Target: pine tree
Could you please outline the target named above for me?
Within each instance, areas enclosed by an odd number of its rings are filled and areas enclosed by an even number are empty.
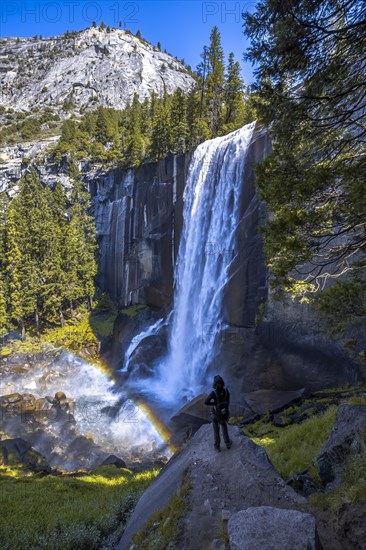
[[[5,333],[8,323],[7,303],[6,298],[6,288],[5,273],[2,271],[0,271],[0,338]]]
[[[260,0],[254,12],[244,14],[244,26],[251,43],[246,58],[256,64],[256,103],[261,123],[271,124],[273,151],[257,169],[256,184],[271,213],[263,232],[266,257],[273,275],[272,282],[280,295],[288,295],[312,302],[328,319],[331,329],[347,339],[347,330],[353,333],[358,325],[358,350],[365,349],[366,275],[365,199],[366,194],[365,125],[366,102],[365,85],[366,41],[365,3],[358,0],[320,0],[316,2],[297,0],[297,4]],[[331,280],[335,281],[333,285],[324,285]]]
[[[101,107],[98,108],[96,113],[95,134],[96,140],[104,145],[108,142],[113,141],[117,131],[117,126],[116,121],[111,112],[107,109]]]
[[[68,221],[67,216],[67,200],[64,189],[61,183],[57,183],[52,193],[50,189],[45,190],[50,207],[52,218],[52,230],[49,235],[48,240],[48,252],[44,259],[45,264],[42,270],[44,274],[43,283],[41,290],[42,313],[45,319],[49,323],[57,323],[59,320],[62,327],[64,322],[63,305],[65,301],[65,289],[67,282],[67,275],[65,256],[65,245]]]
[[[136,166],[140,164],[144,157],[145,153],[145,146],[142,134],[141,109],[141,105],[137,94],[135,94],[130,109],[130,113],[128,127],[128,134],[126,140],[126,162],[127,166]]]
[[[152,129],[150,149],[152,159],[159,160],[165,157],[169,151],[171,141],[170,132],[170,115],[166,97],[163,99],[158,101],[156,106],[155,113],[152,125]]]
[[[243,93],[244,83],[240,75],[241,72],[239,62],[235,61],[234,57],[234,53],[230,52],[229,56],[226,79],[224,87],[224,92],[223,97],[225,105],[224,121],[223,134],[228,133],[236,129],[244,124],[244,102]]]
[[[6,272],[9,296],[9,318],[17,323],[21,328],[22,339],[25,339],[25,323],[23,303],[23,297],[21,277],[21,255],[18,244],[17,227],[17,219],[16,212],[14,208],[14,198],[9,208],[7,232]]]
[[[94,221],[88,212],[90,207],[90,199],[89,194],[79,179],[75,179],[71,196],[70,219],[67,232],[65,260],[69,269],[69,278],[67,288],[67,296],[71,309],[76,301],[86,299],[90,305],[95,292],[94,278],[97,272],[97,265],[95,255],[97,246],[96,239],[96,230]]]
[[[7,302],[6,298],[7,294],[6,285],[6,235],[7,223],[8,201],[7,195],[3,191],[0,195],[0,337],[4,333],[8,323],[7,306]]]
[[[191,150],[198,144],[208,139],[211,135],[207,120],[206,118],[200,116],[201,110],[201,98],[200,91],[196,89],[192,89],[188,95],[187,104],[187,122],[189,131],[187,141],[187,149]]]
[[[211,132],[216,136],[220,128],[221,120],[221,107],[224,83],[224,74],[225,70],[223,49],[221,43],[221,38],[218,27],[216,25],[212,30],[210,36],[210,45],[207,51],[208,67],[208,75],[206,81],[206,93],[208,109],[209,125]]]
[[[15,229],[16,244],[20,251],[19,280],[22,290],[22,304],[24,320],[32,316],[37,329],[39,330],[40,311],[42,307],[41,298],[41,289],[49,268],[49,239],[53,232],[52,217],[47,197],[47,192],[41,183],[34,169],[21,180],[18,196],[11,202],[17,225]]]
[[[201,55],[202,60],[197,67],[197,73],[198,77],[197,86],[197,91],[199,94],[200,99],[199,114],[200,118],[207,118],[207,99],[206,95],[207,87],[206,82],[209,71],[208,52],[207,46],[204,46],[203,51]]]
[[[170,149],[180,155],[186,151],[188,136],[187,109],[187,99],[181,88],[177,88],[172,97],[170,111],[171,142]]]

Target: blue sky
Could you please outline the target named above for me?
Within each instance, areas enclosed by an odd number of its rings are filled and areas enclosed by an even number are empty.
[[[200,54],[204,45],[208,45],[210,31],[214,25],[218,26],[221,33],[223,47],[227,58],[230,51],[234,52],[236,59],[240,61],[245,82],[250,83],[253,79],[251,65],[242,60],[247,43],[242,31],[242,21],[241,14],[243,10],[253,11],[256,0],[233,1],[163,0],[138,0],[134,1],[100,0],[94,1],[70,0],[19,1],[3,0],[1,4],[1,37],[18,36],[24,37],[37,35],[50,36],[61,34],[68,30],[80,30],[91,25],[94,19],[99,24],[102,20],[108,25],[118,27],[121,20],[123,26],[134,32],[140,29],[142,36],[155,45],[160,41],[162,48],[181,59],[182,58],[195,69],[200,60]]]

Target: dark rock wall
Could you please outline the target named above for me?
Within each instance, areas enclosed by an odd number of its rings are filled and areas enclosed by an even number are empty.
[[[172,155],[162,161],[143,165],[137,169],[123,172],[116,169],[106,174],[97,175],[89,184],[99,241],[99,271],[97,283],[101,289],[108,292],[113,300],[121,307],[141,303],[162,308],[168,307],[172,303],[173,273],[182,225],[182,196],[189,163],[190,155],[177,156]]]

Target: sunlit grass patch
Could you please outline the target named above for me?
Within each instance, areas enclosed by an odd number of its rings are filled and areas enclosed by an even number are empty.
[[[0,519],[0,546],[2,550],[36,549],[69,550],[97,550],[105,538],[113,532],[121,536],[126,522],[138,499],[157,474],[157,470],[134,474],[126,469],[119,470],[115,466],[99,467],[87,476],[73,477],[69,476],[21,477],[14,469],[0,477],[0,496],[2,513]]]
[[[305,420],[300,424],[293,424],[282,428],[278,428],[269,423],[257,422],[244,428],[244,432],[248,435],[258,444],[265,448],[272,462],[283,478],[287,479],[311,465],[313,460],[319,452],[331,432],[336,417],[337,407],[333,405],[328,408],[324,413],[309,418]]]

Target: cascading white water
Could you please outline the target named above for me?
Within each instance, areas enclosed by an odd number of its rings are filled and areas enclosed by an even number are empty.
[[[192,159],[184,194],[184,222],[175,274],[175,282],[176,286],[173,317],[168,355],[160,364],[156,377],[148,382],[148,388],[166,403],[175,403],[196,396],[204,380],[206,371],[217,353],[216,340],[221,325],[223,291],[228,279],[232,260],[236,253],[236,229],[239,222],[240,208],[240,196],[242,191],[244,167],[255,124],[252,123],[226,136],[207,141],[197,147]]]
[[[127,372],[130,364],[130,359],[133,353],[141,342],[147,337],[157,335],[163,327],[167,326],[170,320],[171,312],[166,319],[162,318],[157,320],[156,322],[149,326],[144,330],[139,333],[135,336],[133,338],[125,353],[123,366],[120,372]]]

